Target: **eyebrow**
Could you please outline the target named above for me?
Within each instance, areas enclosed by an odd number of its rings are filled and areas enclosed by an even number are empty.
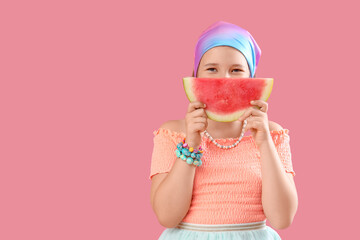
[[[217,63],[209,63],[203,66],[214,65],[220,65]],[[233,66],[237,66],[244,67],[243,65],[239,64],[233,64]]]

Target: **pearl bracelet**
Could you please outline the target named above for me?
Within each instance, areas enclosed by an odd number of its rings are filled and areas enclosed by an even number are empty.
[[[196,166],[201,166],[202,164],[201,158],[203,154],[203,151],[200,145],[198,149],[194,149],[193,147],[189,147],[187,143],[185,141],[185,137],[181,143],[180,141],[177,145],[177,149],[175,151],[177,157],[180,158],[185,161],[189,164],[191,165],[192,164]]]

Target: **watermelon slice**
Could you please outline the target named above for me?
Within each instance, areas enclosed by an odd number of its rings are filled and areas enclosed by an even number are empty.
[[[231,122],[236,120],[249,108],[254,105],[249,104],[251,100],[259,100],[267,101],[272,90],[274,78],[206,78],[186,77],[182,79],[186,95],[190,102],[199,101],[206,104],[205,112],[210,119],[221,122]]]

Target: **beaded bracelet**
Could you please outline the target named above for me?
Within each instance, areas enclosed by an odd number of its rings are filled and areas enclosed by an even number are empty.
[[[189,147],[187,143],[185,141],[186,138],[185,137],[181,143],[180,141],[177,145],[177,149],[175,151],[177,157],[180,158],[185,161],[189,164],[191,165],[192,164],[196,166],[201,166],[202,164],[201,158],[203,154],[203,151],[200,145],[198,149],[194,149],[193,147]]]

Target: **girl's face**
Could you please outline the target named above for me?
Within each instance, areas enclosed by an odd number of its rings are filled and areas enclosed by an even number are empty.
[[[198,67],[197,76],[199,78],[250,78],[251,76],[249,68],[246,59],[241,52],[234,48],[227,46],[218,46],[213,48],[212,48],[203,54]]]

